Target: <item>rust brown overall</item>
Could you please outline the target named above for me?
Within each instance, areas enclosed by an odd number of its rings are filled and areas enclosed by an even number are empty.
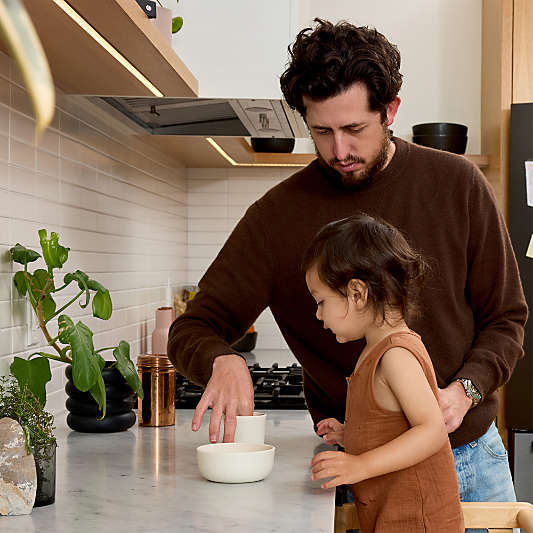
[[[366,480],[352,486],[363,533],[373,533],[464,532],[462,513],[459,500],[458,485],[451,448],[448,441],[438,452],[420,463],[402,470]],[[381,408],[376,402],[374,392],[374,376],[377,365],[385,352],[393,347],[402,347],[410,351],[419,361],[436,397],[438,388],[434,371],[428,354],[419,336],[413,332],[403,332],[390,335],[375,346],[348,379],[348,391],[346,407],[345,450],[352,454],[360,454],[389,442],[409,429],[410,425],[403,412],[394,412]]]

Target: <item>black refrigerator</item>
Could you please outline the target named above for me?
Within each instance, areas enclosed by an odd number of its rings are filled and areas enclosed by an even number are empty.
[[[526,166],[531,165],[533,181],[533,103],[511,104],[510,162],[509,205],[509,230],[513,246],[517,259],[523,286],[530,313],[530,317],[526,325],[524,344],[525,357],[519,361],[507,387],[507,397],[506,414],[509,431],[509,449],[511,466],[518,500],[533,502],[533,315],[533,259],[526,256],[533,231],[533,206],[528,205]],[[533,204],[533,187],[531,187],[529,201]]]

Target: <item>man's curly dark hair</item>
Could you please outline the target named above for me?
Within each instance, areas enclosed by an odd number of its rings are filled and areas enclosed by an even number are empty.
[[[366,27],[357,27],[345,21],[335,24],[315,17],[316,27],[300,31],[293,45],[289,46],[290,64],[280,78],[281,89],[287,103],[304,117],[306,111],[302,96],[319,101],[338,95],[357,82],[364,84],[368,92],[370,110],[379,112],[385,120],[387,105],[395,99],[402,85],[402,76],[399,71],[401,62],[399,50],[376,30]]]

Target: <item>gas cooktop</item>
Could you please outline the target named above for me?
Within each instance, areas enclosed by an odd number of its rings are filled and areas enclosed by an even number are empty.
[[[301,366],[295,363],[286,367],[280,367],[276,362],[269,367],[261,367],[258,362],[249,367],[254,389],[255,409],[307,409],[303,393],[303,375]],[[204,389],[188,380],[176,372],[176,393],[175,404],[176,408],[189,409],[194,409],[200,399]]]

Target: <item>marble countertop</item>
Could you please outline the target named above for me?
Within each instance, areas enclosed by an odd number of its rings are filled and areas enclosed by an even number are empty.
[[[276,533],[332,533],[334,528],[335,490],[320,490],[319,483],[311,481],[309,465],[313,454],[328,448],[313,432],[311,419],[307,411],[267,411],[266,442],[277,446],[273,472],[264,481],[241,484],[220,484],[207,481],[200,476],[196,462],[196,447],[208,442],[208,418],[204,417],[201,429],[195,434],[190,429],[193,410],[176,410],[176,426],[156,428],[134,426],[125,432],[104,434],[77,433],[65,426],[63,413],[56,418],[57,455],[56,500],[53,505],[33,509],[31,515],[14,517],[0,517],[0,532],[108,533],[158,532],[169,531],[189,532]]]

